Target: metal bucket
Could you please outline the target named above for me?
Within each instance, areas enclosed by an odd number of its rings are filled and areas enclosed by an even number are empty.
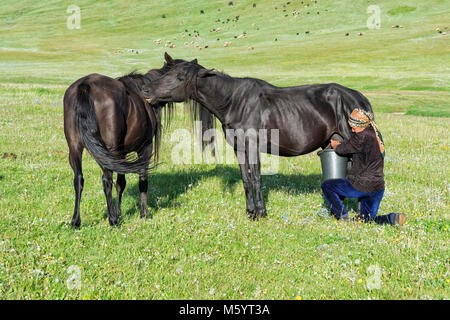
[[[332,149],[325,149],[318,152],[317,155],[320,156],[321,163],[322,169],[322,179],[323,181],[331,179],[345,178],[347,173],[347,168],[348,158],[340,156]]]

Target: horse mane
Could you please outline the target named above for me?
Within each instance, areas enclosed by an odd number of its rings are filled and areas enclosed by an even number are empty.
[[[233,79],[233,77],[225,73],[225,72],[214,69],[214,70],[209,72],[212,74],[217,75],[225,78],[232,79]]]
[[[184,105],[188,107],[188,111],[192,122],[200,121],[202,127],[198,128],[194,127],[194,135],[198,137],[201,146],[203,151],[208,146],[210,147],[211,153],[215,158],[215,141],[213,136],[207,141],[204,140],[204,134],[207,130],[216,128],[216,117],[205,107],[203,105],[192,99],[190,99],[186,101],[185,100]],[[200,132],[196,131],[200,128]]]
[[[119,77],[116,79],[120,81],[120,79],[127,77],[129,77],[133,79],[137,79],[144,78],[145,76],[144,74],[138,73],[136,69],[134,70],[129,73]]]
[[[134,70],[129,73],[116,78],[116,80],[121,81],[121,82],[126,80],[126,78],[131,78],[133,80],[145,78],[145,75],[137,72],[137,70]]]
[[[140,89],[145,83],[151,81],[143,74],[139,73],[135,70],[134,70],[129,73],[125,75],[121,76],[115,79],[123,83],[127,89],[130,89],[134,91],[139,94],[140,94],[141,89]]]

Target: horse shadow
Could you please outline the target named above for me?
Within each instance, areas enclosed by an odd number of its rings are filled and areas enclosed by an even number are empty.
[[[206,168],[202,170],[195,169],[191,171],[186,170],[182,170],[178,172],[154,172],[149,174],[148,181],[148,198],[147,203],[151,212],[155,212],[161,209],[175,207],[179,205],[179,196],[193,188],[205,179],[216,177],[220,179],[222,189],[222,193],[231,192],[237,187],[242,186],[241,174],[239,169],[230,165],[217,165],[211,169]],[[266,204],[270,190],[277,190],[296,195],[302,195],[321,191],[322,178],[321,174],[312,174],[308,175],[298,174],[276,174],[274,175],[262,175],[262,192]],[[122,213],[125,216],[133,215],[139,212],[139,189],[138,184],[134,184],[125,190],[125,195],[135,200],[134,204],[127,211]],[[205,198],[209,195],[205,194]]]

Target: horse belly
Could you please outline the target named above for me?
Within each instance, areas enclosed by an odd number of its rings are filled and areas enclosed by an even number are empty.
[[[282,125],[270,128],[271,134],[268,142],[271,146],[269,150],[272,154],[278,151],[278,155],[287,157],[300,155],[310,153],[323,145],[327,138],[328,132],[329,130],[327,126],[319,123],[311,123],[293,122],[289,121]],[[276,134],[273,130],[278,130],[278,138]],[[277,146],[279,150],[275,150]]]

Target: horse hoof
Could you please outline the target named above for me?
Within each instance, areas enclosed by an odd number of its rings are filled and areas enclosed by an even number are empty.
[[[261,209],[263,210],[257,210],[255,214],[254,220],[258,220],[267,216],[267,213],[265,209]]]
[[[73,228],[79,228],[81,224],[81,220],[72,220],[71,224]]]
[[[255,211],[253,211],[247,210],[247,215],[249,219],[254,220],[256,216]]]
[[[143,219],[147,218],[149,216],[148,211],[144,211],[146,212],[141,212],[140,217]]]
[[[109,220],[110,227],[111,226],[113,227],[118,226],[119,222],[118,224],[118,219],[113,219],[115,220]]]

